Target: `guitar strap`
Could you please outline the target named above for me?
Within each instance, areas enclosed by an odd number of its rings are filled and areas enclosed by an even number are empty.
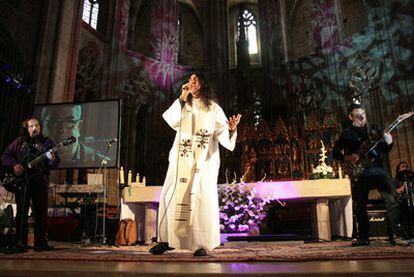
[[[376,128],[375,129],[371,123],[370,125],[367,121],[367,130],[368,138],[370,141],[375,140],[377,140],[379,137],[380,136],[378,132],[379,132]]]

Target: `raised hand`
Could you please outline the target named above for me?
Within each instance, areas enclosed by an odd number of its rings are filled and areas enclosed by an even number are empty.
[[[236,114],[238,115],[234,115],[229,118],[229,123],[228,121],[229,126],[229,130],[232,131],[236,130],[237,126],[239,123],[241,118],[241,114]]]

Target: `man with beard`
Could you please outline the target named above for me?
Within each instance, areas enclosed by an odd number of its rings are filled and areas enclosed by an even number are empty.
[[[47,243],[47,209],[48,189],[50,170],[57,167],[60,161],[59,156],[50,150],[56,145],[52,140],[42,135],[41,126],[38,119],[34,117],[30,117],[22,123],[19,137],[12,142],[6,149],[1,157],[2,165],[10,168],[17,177],[22,177],[24,184],[23,189],[15,192],[15,196],[17,208],[16,223],[16,251],[26,251],[28,244],[28,212],[31,200],[35,222],[34,227],[34,251],[41,251],[50,250],[51,248]],[[46,152],[46,159],[41,162],[34,168],[29,169],[24,165]]]
[[[81,135],[81,130],[83,125],[82,114],[82,109],[81,105],[65,106],[55,105],[57,106],[49,106],[42,109],[40,118],[44,128],[43,133],[49,137],[56,141],[61,141],[72,136],[76,138],[76,142],[69,146],[62,149],[60,153],[61,161],[60,166],[64,168],[76,166],[83,167],[89,167],[97,166],[102,159],[110,160],[110,158],[98,152],[97,150],[87,146],[82,142]]]

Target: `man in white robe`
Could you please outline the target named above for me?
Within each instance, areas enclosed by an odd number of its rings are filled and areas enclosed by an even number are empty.
[[[169,154],[169,165],[161,196],[158,220],[158,244],[149,251],[154,254],[161,254],[174,248],[181,249],[195,250],[194,256],[207,256],[206,250],[210,250],[220,245],[219,205],[218,201],[217,182],[220,163],[219,148],[219,143],[232,152],[235,147],[237,134],[236,129],[242,115],[233,116],[227,119],[221,107],[212,100],[212,91],[203,74],[192,74],[187,84],[183,85],[182,94],[162,116],[176,132],[174,143]]]

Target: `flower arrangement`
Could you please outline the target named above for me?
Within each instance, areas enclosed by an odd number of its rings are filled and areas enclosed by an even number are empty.
[[[331,179],[335,177],[334,175],[333,168],[330,166],[326,164],[326,157],[327,159],[326,153],[327,153],[326,149],[322,140],[321,139],[321,144],[322,144],[320,157],[318,166],[312,169],[312,172],[311,179]]]
[[[230,184],[223,186],[219,186],[220,223],[221,232],[228,233],[233,233],[248,232],[252,234],[258,235],[261,223],[265,216],[265,212],[263,210],[265,205],[268,201],[258,196],[253,186],[243,183],[238,184]]]

